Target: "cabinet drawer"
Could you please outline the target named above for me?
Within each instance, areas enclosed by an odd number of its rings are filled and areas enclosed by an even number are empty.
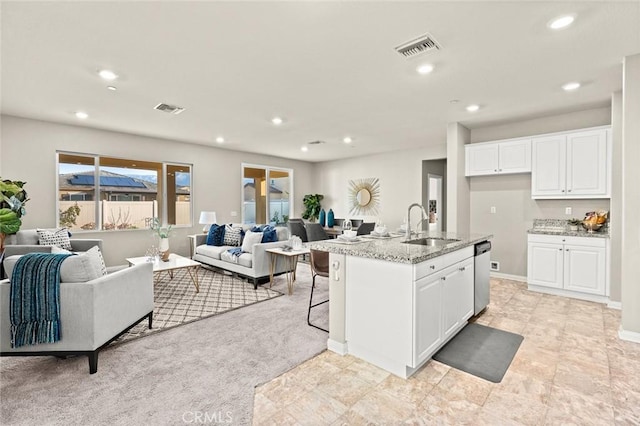
[[[439,256],[420,263],[416,264],[414,270],[414,280],[418,280],[439,271],[443,268],[442,260],[443,256]]]
[[[602,248],[606,247],[606,238],[594,237],[583,237],[547,235],[533,234],[528,234],[528,242],[532,243],[562,244],[566,244],[584,246]]]

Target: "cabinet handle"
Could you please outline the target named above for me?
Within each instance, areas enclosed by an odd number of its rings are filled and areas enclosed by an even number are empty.
[[[565,192],[565,190],[560,191],[563,192]]]
[[[458,269],[460,270],[458,271],[465,271],[466,267],[462,267]]]
[[[559,248],[559,251],[562,251],[562,248]]]
[[[564,250],[568,252],[570,250],[568,249]]]
[[[446,281],[446,277],[444,276],[440,278],[442,279],[440,280]]]
[[[496,169],[494,169],[494,172],[498,172],[498,170]]]
[[[569,189],[568,192],[571,192],[571,189]]]

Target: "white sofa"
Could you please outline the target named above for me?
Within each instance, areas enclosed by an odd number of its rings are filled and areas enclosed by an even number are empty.
[[[237,258],[227,251],[236,247],[229,246],[212,246],[206,245],[207,234],[196,235],[192,243],[193,260],[252,279],[255,288],[257,289],[258,283],[264,279],[270,277],[270,269],[271,255],[265,251],[270,248],[282,247],[289,244],[289,232],[287,228],[283,227],[276,227],[276,231],[278,238],[278,242],[260,243],[253,246],[253,253],[243,253]],[[281,256],[276,259],[274,274],[280,274],[288,271],[288,265]],[[244,225],[245,230],[250,228]]]
[[[54,343],[31,345],[15,348],[11,348],[10,299],[10,280],[0,281],[0,356],[37,356],[50,355],[62,357],[73,355],[87,355],[89,360],[89,368],[91,375],[97,371],[98,352],[122,334],[147,317],[151,329],[154,303],[152,263],[145,263],[118,271],[87,282],[60,284],[60,306],[61,340]],[[9,272],[15,264],[15,259],[7,259],[6,266]]]

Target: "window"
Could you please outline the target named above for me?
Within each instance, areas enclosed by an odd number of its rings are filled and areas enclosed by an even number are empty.
[[[189,165],[132,160],[83,154],[58,153],[58,223],[69,228],[79,230],[116,230],[148,228],[151,218],[158,217],[163,224],[191,226],[192,221],[191,194],[191,166]]]
[[[283,224],[287,222],[291,214],[292,182],[293,171],[289,169],[272,168],[264,166],[243,165],[242,197],[243,201],[243,223],[250,224],[256,223],[261,224],[267,223],[278,224]]]

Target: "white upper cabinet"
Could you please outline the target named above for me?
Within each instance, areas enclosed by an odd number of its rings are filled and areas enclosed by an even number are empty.
[[[538,199],[569,198],[610,198],[610,164],[609,129],[597,129],[533,138],[532,143],[532,198]]]
[[[465,145],[465,151],[466,167],[465,176],[472,176],[516,173],[526,173],[531,171],[531,139],[516,139],[506,141],[481,143]]]

